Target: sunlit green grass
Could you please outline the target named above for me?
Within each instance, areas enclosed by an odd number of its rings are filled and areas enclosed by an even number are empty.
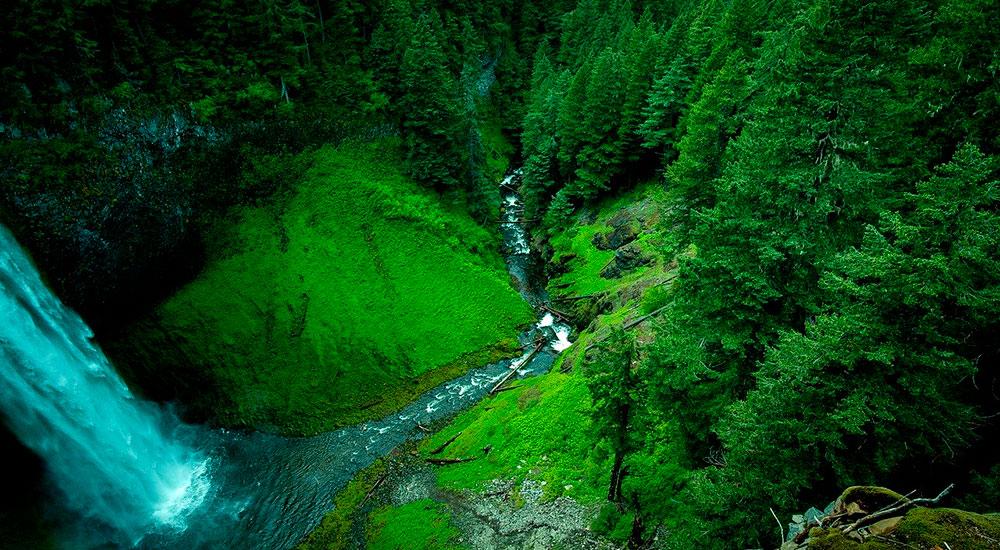
[[[606,450],[588,435],[590,397],[583,377],[554,373],[515,383],[520,388],[499,393],[458,416],[452,424],[420,445],[422,453],[427,455],[456,434],[462,432],[439,456],[449,458],[480,457],[470,462],[438,467],[438,479],[443,488],[483,490],[485,482],[495,479],[508,479],[517,482],[533,479],[545,482],[543,493],[546,498],[555,498],[565,494],[583,502],[597,502],[604,496],[611,467]],[[487,447],[492,447],[488,455],[483,450]]]
[[[238,210],[214,241],[208,265],[196,280],[181,289],[157,310],[154,318],[136,326],[129,343],[119,354],[132,369],[155,362],[194,385],[189,392],[225,424],[271,426],[289,433],[312,433],[386,413],[408,402],[422,391],[458,373],[510,353],[520,327],[532,320],[531,310],[512,288],[497,248],[497,237],[465,216],[442,207],[437,196],[416,186],[401,173],[397,143],[383,142],[322,148],[290,198],[279,204]]]
[[[428,499],[415,501],[399,507],[385,506],[379,508],[370,513],[366,530],[366,538],[369,550],[460,550],[457,540],[460,534],[459,530],[451,524],[451,517],[447,506]]]

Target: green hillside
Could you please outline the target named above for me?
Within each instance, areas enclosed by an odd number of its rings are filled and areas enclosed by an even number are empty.
[[[367,145],[352,144],[321,149],[291,195],[274,205],[235,209],[209,250],[209,263],[199,275],[109,347],[118,364],[140,378],[153,377],[225,424],[268,427],[291,433],[312,433],[387,413],[424,390],[467,369],[512,352],[520,327],[532,319],[530,309],[512,288],[492,236],[461,211],[445,208],[433,192],[422,190],[398,171],[399,154],[396,143],[385,141]]]

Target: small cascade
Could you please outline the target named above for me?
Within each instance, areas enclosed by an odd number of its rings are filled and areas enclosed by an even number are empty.
[[[523,176],[521,169],[516,169],[499,184],[503,202],[501,230],[508,252],[506,259],[509,271],[518,283],[520,294],[542,314],[531,333],[540,332],[548,342],[548,347],[556,353],[563,351],[571,345],[569,338],[572,328],[559,321],[543,307],[547,302],[547,296],[529,242],[528,226],[524,223],[525,206],[518,190]]]

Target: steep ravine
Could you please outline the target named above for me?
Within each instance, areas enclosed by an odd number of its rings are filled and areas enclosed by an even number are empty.
[[[525,351],[521,358],[501,361],[471,371],[426,393],[403,409],[378,420],[308,438],[284,438],[258,433],[247,435],[218,433],[213,486],[218,488],[203,509],[208,512],[193,519],[190,528],[179,537],[153,537],[143,542],[146,548],[174,547],[189,548],[209,547],[224,541],[233,548],[285,549],[293,545],[326,513],[333,496],[355,474],[406,441],[423,437],[425,426],[476,403],[514,368],[521,377],[548,371],[558,352],[568,346],[569,327],[554,320],[551,314],[540,313],[538,322],[519,337]],[[516,208],[507,208],[503,232],[508,251],[507,263],[522,295],[534,305],[545,301],[544,283],[538,280],[530,249],[523,246],[529,239]],[[539,352],[532,353],[539,337],[547,342]],[[520,201],[513,191],[504,191],[509,200]],[[516,174],[504,180],[507,185]]]
[[[156,491],[146,491],[150,506],[157,511],[152,519],[135,513],[135,522],[117,513],[106,514],[85,504],[89,494],[75,491],[73,482],[58,483],[66,497],[55,501],[84,503],[77,506],[52,505],[61,510],[57,537],[66,548],[115,548],[135,546],[146,549],[248,548],[282,550],[293,546],[328,511],[333,495],[356,474],[406,441],[422,438],[431,424],[479,401],[500,381],[548,371],[557,353],[568,345],[569,327],[556,321],[551,314],[540,311],[537,323],[518,337],[524,349],[523,356],[486,365],[428,391],[407,406],[380,419],[306,438],[290,438],[258,432],[244,433],[178,424],[174,418],[159,423],[168,428],[163,434],[142,433],[163,445],[190,448],[196,459],[191,481],[169,488],[170,510],[163,509],[163,488],[156,477]],[[62,406],[74,408],[79,400],[113,411],[118,403],[147,410],[154,423],[160,408],[130,395],[98,348],[87,340],[88,328],[79,319],[52,297],[29,267],[16,267],[35,280],[11,312],[18,313],[18,327],[55,334],[75,334],[66,352],[65,373],[86,381],[103,364],[100,387],[113,387],[115,391],[91,395],[86,384],[76,384]],[[528,241],[523,225],[517,223],[515,209],[509,209],[506,227],[507,263],[523,297],[534,305],[545,301],[544,284],[535,280],[531,252],[520,245]],[[45,457],[51,466],[57,457],[60,464],[82,463],[73,455],[79,452],[81,458],[105,447],[100,432],[82,443],[76,437],[55,457]],[[32,338],[11,340],[11,365],[32,376],[47,362],[16,351],[34,346]],[[133,460],[100,460],[101,471],[114,480],[118,466],[148,460],[155,471],[159,452],[142,452]],[[74,415],[63,422],[67,429],[54,429],[46,436],[54,443],[74,432]],[[107,415],[107,428],[116,434],[116,419],[135,415]],[[3,287],[11,292],[25,287],[12,278]],[[126,427],[120,434],[127,448],[133,436]],[[143,467],[130,467],[130,476],[141,480]],[[56,312],[46,324],[41,324],[42,312]],[[86,357],[88,364],[75,365],[73,357]],[[18,245],[11,240],[6,248],[16,255]],[[90,433],[92,423],[77,427]],[[43,297],[40,308],[32,296]],[[79,479],[90,478],[81,469]],[[73,468],[60,468],[64,474]]]

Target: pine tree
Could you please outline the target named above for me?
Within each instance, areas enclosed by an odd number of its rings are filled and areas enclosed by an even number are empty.
[[[627,455],[636,449],[636,442],[630,431],[633,418],[640,413],[639,406],[638,385],[635,344],[630,336],[619,328],[600,343],[596,360],[587,368],[588,385],[593,403],[591,410],[592,425],[595,435],[608,444],[614,455],[608,497],[610,502],[620,502],[622,498],[622,483],[626,473],[624,466]]]
[[[459,189],[464,180],[467,152],[461,145],[466,135],[461,132],[462,124],[457,109],[459,104],[454,80],[446,69],[447,61],[441,47],[441,24],[436,12],[431,10],[417,19],[412,39],[402,58],[401,75],[402,95],[400,101],[409,173],[417,180],[440,191]]]
[[[577,157],[584,143],[585,138],[584,129],[584,119],[586,115],[586,100],[587,82],[592,73],[590,62],[586,61],[574,74],[566,69],[566,74],[571,75],[571,82],[560,105],[556,129],[556,138],[559,145],[558,160],[560,174],[564,181],[571,180],[577,168]],[[567,80],[565,75],[562,80]]]
[[[576,159],[576,177],[567,188],[575,200],[586,201],[595,198],[600,192],[609,188],[611,179],[621,158],[621,144],[618,140],[621,108],[625,85],[622,73],[622,56],[609,47],[597,57],[586,85],[582,122],[577,135],[582,147]]]

